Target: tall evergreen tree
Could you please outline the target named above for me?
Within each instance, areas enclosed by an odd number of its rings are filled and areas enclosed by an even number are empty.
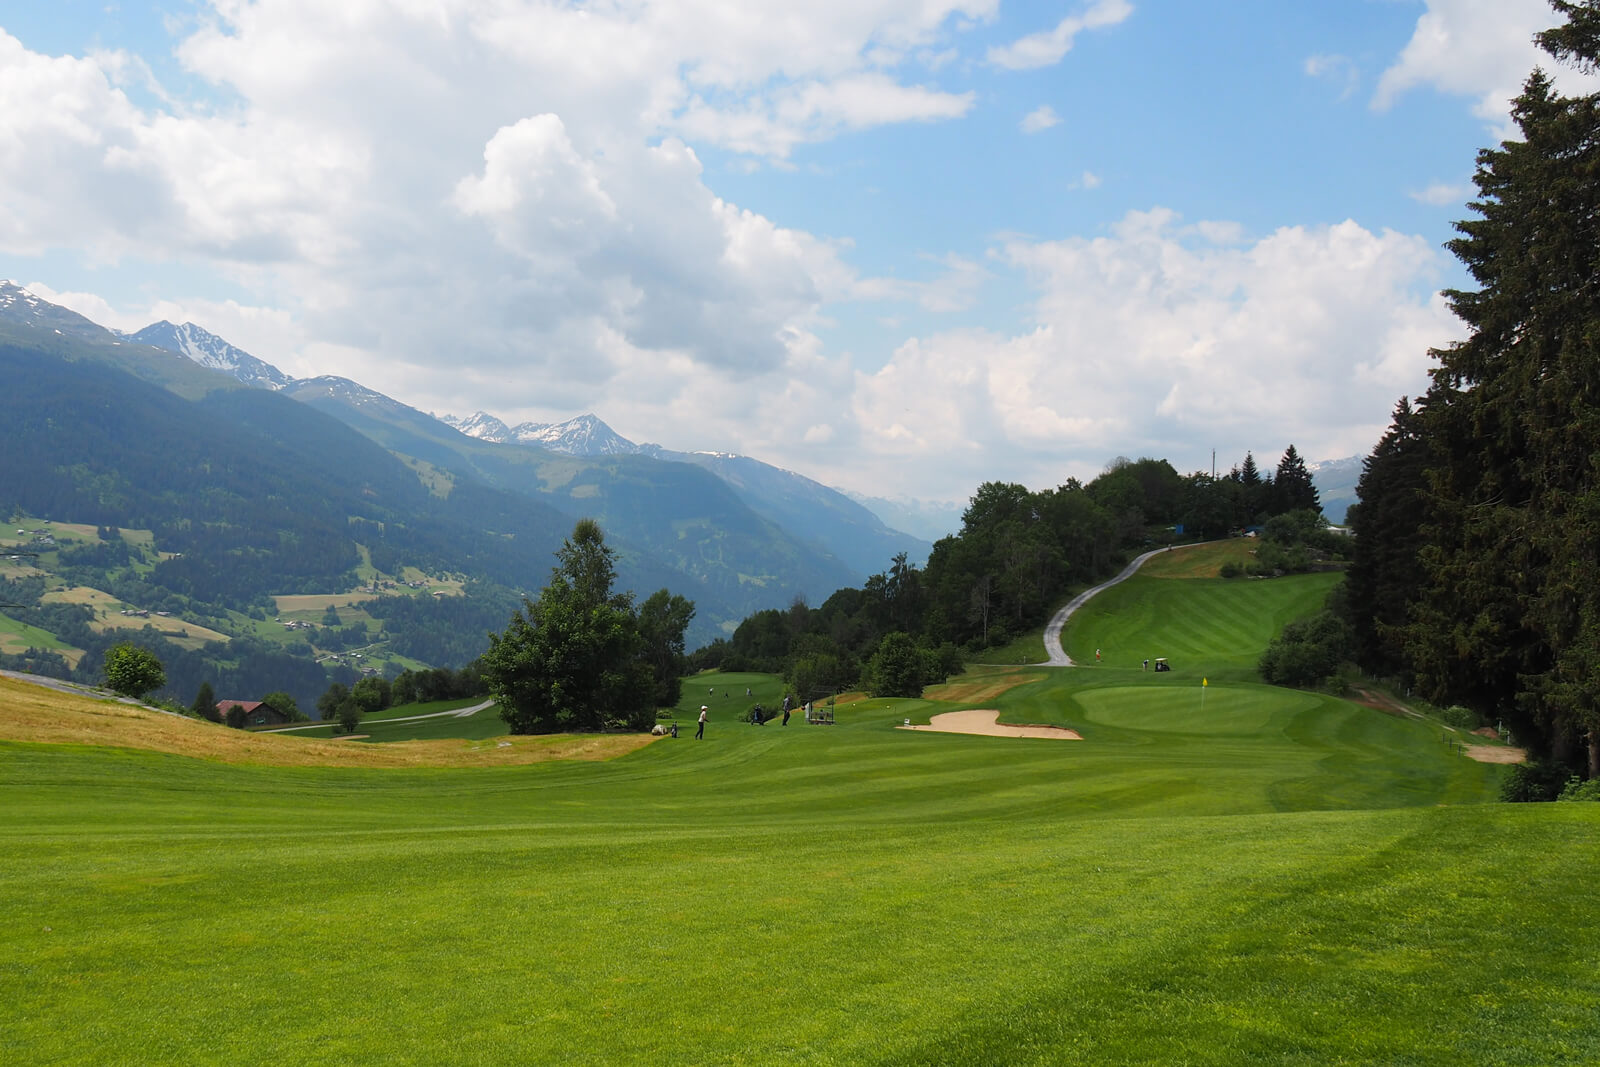
[[[1433,450],[1424,585],[1406,643],[1429,695],[1480,704],[1480,711],[1514,712],[1560,760],[1580,738],[1587,743],[1589,774],[1600,774],[1600,563],[1600,329],[1600,96],[1562,97],[1537,69],[1512,107],[1521,138],[1478,153],[1476,217],[1457,224],[1462,236],[1449,244],[1480,288],[1447,292],[1453,309],[1472,331],[1466,340],[1439,352],[1423,419]],[[1569,21],[1538,39],[1553,56],[1592,71],[1600,61],[1600,0],[1553,3]]]
[[[221,722],[221,717],[214,689],[209,681],[202,681],[198,689],[190,710],[198,717],[214,722]]]
[[[1280,513],[1305,509],[1320,511],[1319,496],[1308,470],[1294,445],[1290,443],[1279,463],[1273,483],[1274,511]]]
[[[1346,604],[1358,662],[1383,674],[1405,673],[1409,667],[1400,638],[1422,581],[1416,558],[1423,545],[1423,494],[1429,448],[1409,399],[1402,397],[1396,406],[1390,427],[1365,461],[1357,488],[1358,502],[1351,507],[1347,521],[1354,536],[1352,560],[1346,574]]]

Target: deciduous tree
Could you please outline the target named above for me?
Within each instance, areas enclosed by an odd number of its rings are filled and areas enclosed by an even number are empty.
[[[163,666],[155,654],[140,646],[125,642],[115,645],[106,651],[104,667],[108,687],[118,693],[136,698],[141,698],[164,685],[166,680]]]

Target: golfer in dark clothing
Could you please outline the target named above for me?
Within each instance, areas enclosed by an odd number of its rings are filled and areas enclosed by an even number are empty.
[[[703,739],[705,725],[707,717],[708,707],[703,705],[700,710],[696,735],[696,739]]]
[[[786,726],[791,714],[791,697],[786,694],[783,700],[782,711],[783,712],[781,725]]]

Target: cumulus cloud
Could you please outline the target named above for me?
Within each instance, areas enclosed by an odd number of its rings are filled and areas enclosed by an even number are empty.
[[[595,403],[595,390],[649,362],[662,367],[704,367],[735,381],[769,373],[809,340],[825,300],[872,298],[875,288],[842,260],[840,244],[774,222],[714,195],[686,138],[782,161],[799,145],[881,125],[960,119],[976,97],[928,83],[963,29],[993,17],[998,0],[832,0],[759,17],[732,0],[641,0],[582,8],[485,0],[333,5],[320,0],[209,0],[175,48],[180,63],[212,96],[175,102],[135,57],[109,51],[81,58],[43,56],[0,34],[0,242],[14,255],[76,248],[105,263],[132,257],[199,263],[292,311],[299,333],[257,332],[273,348],[255,353],[287,368],[325,356],[329,370],[419,393],[454,392],[469,373],[515,407]],[[883,286],[880,298],[958,307],[973,273],[953,267],[934,283]],[[930,56],[909,78],[899,65]],[[140,104],[123,90],[140,83]]]
[[[1309,457],[1367,449],[1396,395],[1419,390],[1426,347],[1452,338],[1448,313],[1422,295],[1438,254],[1415,238],[1342,226],[1283,230],[1254,240],[1230,222],[1185,223],[1167,212],[1134,213],[1099,239],[1000,240],[988,255],[928,253],[920,280],[866,276],[851,264],[849,242],[796,228],[716,195],[694,146],[714,146],[782,166],[806,144],[895,123],[960,121],[978,106],[966,83],[940,84],[969,26],[994,18],[998,0],[828,0],[775,12],[728,0],[634,0],[584,6],[485,0],[331,4],[324,0],[206,0],[175,54],[208,97],[174,101],[127,55],[41,56],[0,31],[0,248],[22,256],[75,248],[102,262],[137,259],[202,265],[249,295],[234,303],[173,294],[162,305],[112,308],[90,293],[54,295],[95,319],[132,329],[158,318],[196,322],[293,374],[346,374],[427,410],[548,419],[594,409],[632,439],[742,451],[880,491],[887,484],[952,498],[995,476],[1044,485],[1097,469],[1112,452],[1161,454],[1196,431],[1261,452],[1294,440]],[[1027,279],[1026,328],[925,328],[884,358],[824,345],[833,306],[857,300],[959,314],[1002,272]],[[1058,63],[1081,33],[1128,19],[1126,0],[1097,0],[1048,29],[988,53],[1000,69],[1029,69]],[[1093,190],[1101,179],[1085,169],[1075,187]]]
[[[1590,92],[1600,85],[1600,80],[1560,67],[1533,43],[1533,35],[1558,21],[1546,0],[1429,0],[1403,52],[1380,77],[1372,102],[1379,110],[1391,107],[1401,95],[1419,86],[1474,98],[1474,114],[1492,126],[1500,138],[1510,137],[1509,105],[1534,67],[1540,65],[1555,76],[1558,89],[1568,92]]]
[[[1291,442],[1316,459],[1364,453],[1378,436],[1395,398],[1426,387],[1427,349],[1461,337],[1461,328],[1432,290],[1440,255],[1420,238],[1368,230],[1351,221],[1324,227],[1286,227],[1250,242],[1230,223],[1185,226],[1173,212],[1131,212],[1104,238],[1051,241],[1010,240],[997,253],[1027,275],[1035,293],[1032,328],[1010,336],[988,331],[951,331],[909,341],[880,370],[858,372],[852,396],[861,432],[898,468],[943,469],[946,490],[994,477],[1012,477],[1036,487],[1091,474],[1112,454],[1151,454],[1200,467],[1203,457],[1183,454],[1184,443],[1199,439],[1214,443],[1223,458],[1278,451]],[[1009,472],[994,469],[997,456],[1008,457]]]
[[[969,112],[976,98],[974,92],[950,93],[923,86],[906,86],[879,72],[863,72],[825,82],[812,81],[724,106],[696,95],[674,121],[674,127],[692,139],[750,154],[785,160],[799,144],[826,140],[844,131],[903,122],[926,122],[960,118]]]
[[[1437,206],[1463,205],[1476,194],[1472,185],[1441,182],[1433,182],[1424,189],[1407,194],[1414,200],[1421,203]]]
[[[1019,124],[1022,132],[1029,134],[1037,133],[1061,123],[1061,119],[1050,105],[1042,105],[1026,115]]]
[[[987,58],[992,65],[1011,70],[1029,70],[1054,65],[1060,61],[1073,46],[1078,35],[1085,30],[1104,28],[1122,22],[1132,14],[1133,6],[1126,0],[1098,0],[1080,13],[1066,16],[1052,29],[1028,35],[1007,45],[988,49]]]

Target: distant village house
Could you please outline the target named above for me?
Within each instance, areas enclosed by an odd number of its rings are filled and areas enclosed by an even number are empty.
[[[239,707],[244,713],[246,726],[282,725],[290,722],[289,717],[266,703],[259,701],[247,701],[227,699],[217,701],[217,708],[225,722],[229,711],[233,707]]]

